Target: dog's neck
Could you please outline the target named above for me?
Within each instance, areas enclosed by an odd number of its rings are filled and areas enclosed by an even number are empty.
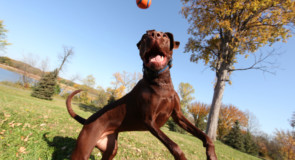
[[[157,85],[172,85],[172,82],[170,74],[170,69],[172,66],[172,60],[170,60],[166,66],[162,69],[159,71],[155,71],[151,69],[150,69],[144,65],[143,66],[143,78],[149,82],[149,83]]]

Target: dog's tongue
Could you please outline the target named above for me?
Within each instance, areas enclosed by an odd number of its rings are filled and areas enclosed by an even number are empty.
[[[156,56],[151,58],[150,61],[151,62],[162,62],[164,57],[159,55]]]

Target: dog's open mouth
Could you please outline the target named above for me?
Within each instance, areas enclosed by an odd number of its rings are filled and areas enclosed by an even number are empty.
[[[163,53],[159,53],[149,52],[151,53],[147,53],[145,58],[145,62],[147,66],[155,68],[155,69],[163,67],[165,64],[166,66],[167,58]]]

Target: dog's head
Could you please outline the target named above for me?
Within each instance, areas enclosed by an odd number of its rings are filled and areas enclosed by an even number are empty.
[[[168,32],[160,32],[153,30],[148,30],[142,37],[140,41],[137,44],[138,50],[139,48],[141,58],[145,66],[155,71],[158,71],[164,68],[172,58],[173,50],[173,49],[177,49],[179,46],[180,42],[176,41],[174,41],[173,34],[172,34]]]

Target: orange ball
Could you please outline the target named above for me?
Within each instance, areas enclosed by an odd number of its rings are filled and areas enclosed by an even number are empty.
[[[146,9],[150,7],[151,3],[152,0],[136,0],[137,6],[142,9]]]

